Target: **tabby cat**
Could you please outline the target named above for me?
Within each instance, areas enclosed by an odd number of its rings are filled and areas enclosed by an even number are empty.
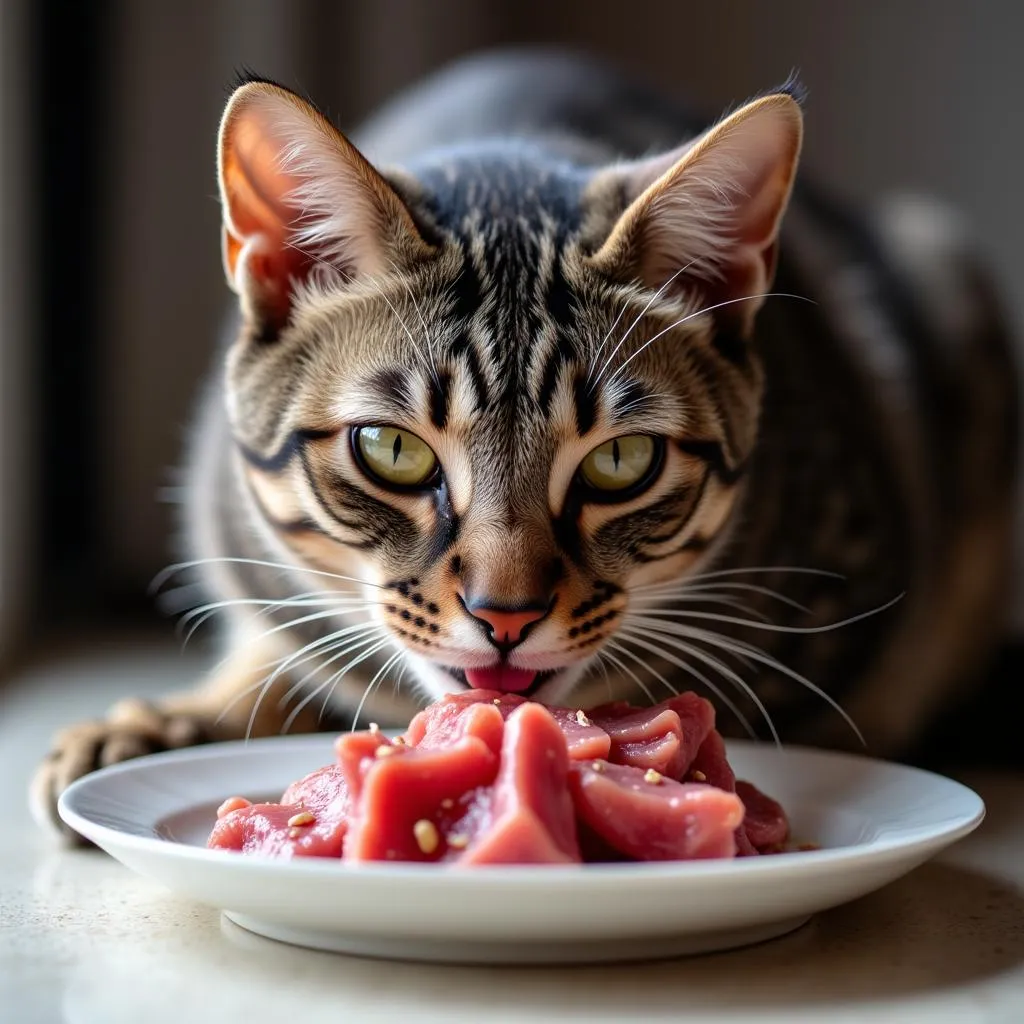
[[[224,656],[203,685],[155,704],[131,700],[59,736],[33,787],[43,817],[70,780],[99,766],[150,751],[225,738],[405,722],[420,702],[471,686],[518,691],[549,703],[585,707],[617,695],[644,702],[690,687],[715,698],[722,730],[899,756],[942,708],[966,693],[999,634],[1007,590],[1017,415],[1009,350],[984,278],[950,212],[915,198],[888,199],[856,215],[795,176],[802,140],[801,95],[792,83],[744,105],[708,128],[675,103],[589,59],[548,53],[498,53],[461,61],[396,99],[348,140],[307,101],[267,80],[240,83],[224,111],[218,153],[224,270],[240,311],[195,428],[184,517],[191,564],[209,595],[189,621],[217,612],[226,621]]]

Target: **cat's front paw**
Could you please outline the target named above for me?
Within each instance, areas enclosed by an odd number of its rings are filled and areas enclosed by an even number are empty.
[[[205,743],[211,739],[211,728],[203,716],[165,713],[153,705],[142,701],[132,700],[115,705],[106,719],[81,723],[63,730],[55,736],[51,750],[37,770],[30,786],[29,800],[33,815],[39,824],[72,845],[87,845],[86,840],[70,829],[58,816],[57,807],[58,798],[73,781],[97,769],[143,755]]]

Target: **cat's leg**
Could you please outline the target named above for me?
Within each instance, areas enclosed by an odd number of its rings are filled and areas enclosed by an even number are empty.
[[[282,652],[251,644],[235,649],[200,686],[151,702],[133,698],[117,702],[102,719],[83,722],[64,729],[55,736],[51,750],[37,770],[30,786],[30,801],[35,820],[71,841],[81,841],[59,818],[56,808],[58,797],[73,781],[99,768],[145,754],[214,742],[278,734],[290,712],[282,699],[295,681],[285,674],[264,686]],[[310,702],[289,724],[288,733],[315,732],[330,725],[320,721],[318,702]]]

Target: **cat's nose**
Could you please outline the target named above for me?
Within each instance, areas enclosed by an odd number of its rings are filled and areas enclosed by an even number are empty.
[[[511,608],[489,604],[486,600],[480,601],[465,601],[464,605],[469,614],[487,626],[490,641],[505,651],[524,640],[529,627],[544,618],[550,609],[550,603],[532,603],[528,605]]]

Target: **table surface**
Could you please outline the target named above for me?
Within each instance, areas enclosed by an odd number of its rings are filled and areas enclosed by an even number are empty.
[[[664,963],[590,968],[460,968],[365,960],[297,949],[256,937],[222,920],[216,910],[190,903],[131,873],[101,852],[60,850],[31,823],[24,798],[27,780],[55,728],[100,711],[120,695],[175,688],[200,670],[197,660],[157,646],[113,642],[81,654],[65,653],[23,672],[0,695],[0,1022],[102,1024],[245,1020],[249,1024],[300,1017],[304,1024],[400,1020],[433,1024],[583,1020],[597,1022],[704,1020],[718,1022],[879,1021],[1020,1022],[1024,1011],[1024,778],[973,773],[958,776],[986,799],[989,815],[979,831],[937,859],[875,894],[820,916],[789,937],[744,950]]]

